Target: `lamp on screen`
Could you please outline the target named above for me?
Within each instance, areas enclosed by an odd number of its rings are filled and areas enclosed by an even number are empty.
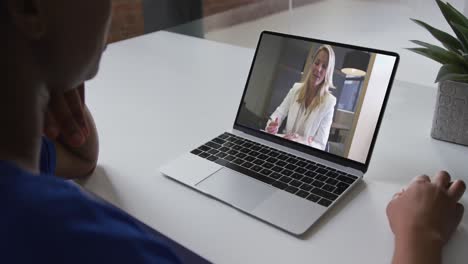
[[[352,51],[348,53],[347,53],[344,60],[343,67],[341,70],[344,74],[352,76],[365,76],[369,62],[370,58],[370,54],[365,52],[357,51]]]

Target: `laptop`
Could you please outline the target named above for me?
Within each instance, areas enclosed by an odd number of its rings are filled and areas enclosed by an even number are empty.
[[[368,167],[399,60],[399,55],[392,52],[273,32],[263,31],[260,37],[234,124],[231,129],[181,156],[160,168],[162,174],[287,232],[298,236],[304,233],[336,204],[345,199],[345,195],[361,182]]]

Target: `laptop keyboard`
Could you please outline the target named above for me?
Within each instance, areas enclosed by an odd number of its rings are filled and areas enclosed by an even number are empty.
[[[229,133],[225,133],[203,145],[191,151],[191,153],[241,173],[285,191],[323,206],[327,207],[341,195],[353,182],[357,180],[357,177],[317,163],[293,155],[234,135]]]

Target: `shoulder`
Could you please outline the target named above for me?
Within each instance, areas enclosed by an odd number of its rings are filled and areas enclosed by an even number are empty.
[[[337,100],[335,96],[329,92],[327,92],[324,97],[324,101],[326,106],[329,106],[334,107],[336,103]]]
[[[300,82],[296,82],[296,84],[295,82],[290,90],[290,92],[294,92],[298,91],[302,88],[303,84],[303,83]]]

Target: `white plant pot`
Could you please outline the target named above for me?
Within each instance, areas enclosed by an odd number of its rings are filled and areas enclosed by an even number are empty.
[[[444,81],[439,83],[437,98],[434,115],[431,136],[435,139],[451,142],[464,145],[468,145],[468,84],[452,81]]]

